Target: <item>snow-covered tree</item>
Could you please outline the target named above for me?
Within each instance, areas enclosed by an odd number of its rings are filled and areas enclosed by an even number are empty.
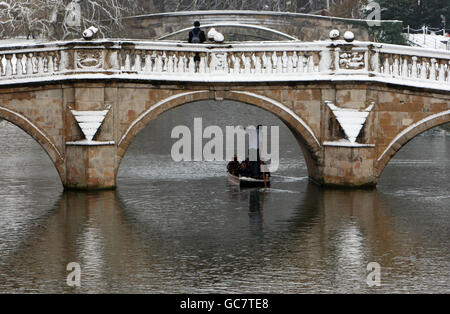
[[[93,26],[97,27],[101,36],[107,37],[116,34],[122,27],[122,17],[136,14],[140,12],[137,1],[129,0],[4,0],[0,2],[0,37],[4,38],[8,37],[25,36],[42,37],[50,39],[63,39],[80,37],[82,31],[86,28]]]

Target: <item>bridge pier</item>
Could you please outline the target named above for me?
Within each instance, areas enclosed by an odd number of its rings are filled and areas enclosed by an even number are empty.
[[[311,180],[325,187],[348,188],[370,188],[376,186],[378,178],[375,174],[375,147],[355,147],[333,146],[323,146],[323,162],[319,169],[320,177],[317,179],[312,177]]]
[[[66,147],[66,178],[64,183],[64,188],[70,190],[97,190],[114,189],[116,185],[116,146],[104,144],[90,145],[78,145],[74,143]]]

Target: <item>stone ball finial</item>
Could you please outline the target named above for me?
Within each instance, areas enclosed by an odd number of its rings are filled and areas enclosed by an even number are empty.
[[[329,34],[329,38],[332,40],[334,40],[338,39],[340,35],[340,31],[336,29],[332,29],[334,30],[331,30]]]
[[[355,38],[355,36],[353,32],[349,31],[348,31],[344,33],[344,39],[348,42],[353,42],[353,41]]]
[[[209,40],[212,41],[214,41],[214,37],[217,32],[215,29],[216,28],[211,28],[208,33],[207,35]]]
[[[223,34],[219,33],[221,32],[216,32],[214,36],[214,41],[217,43],[223,43],[225,39]]]
[[[90,40],[94,39],[98,32],[98,28],[97,28],[93,26],[90,27],[84,31],[82,35],[85,40]]]

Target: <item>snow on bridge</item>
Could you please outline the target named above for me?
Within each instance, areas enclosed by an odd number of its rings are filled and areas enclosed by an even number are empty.
[[[269,111],[286,123],[302,144],[310,178],[319,184],[345,187],[374,186],[389,160],[411,139],[430,128],[450,122],[450,51],[356,41],[348,42],[344,40],[307,42],[292,41],[274,42],[247,42],[227,44],[189,44],[184,42],[123,40],[103,40],[88,41],[12,43],[0,46],[0,117],[19,126],[39,142],[51,158],[66,189],[101,189],[114,187],[121,160],[137,133],[156,117],[173,108],[194,101],[227,99],[253,105]],[[193,59],[197,54],[201,58],[197,64]]]
[[[408,26],[408,27],[404,29],[404,35],[408,42],[414,46],[432,49],[443,50],[450,50],[450,46],[449,43],[450,37],[447,37],[444,30],[434,29],[429,28],[424,26],[422,29],[413,29]]]
[[[321,41],[305,43],[297,41],[219,44],[189,44],[180,42],[111,40],[104,40],[36,43],[27,44],[17,43],[6,44],[0,47],[0,85],[20,84],[34,82],[97,79],[113,79],[147,81],[216,82],[320,81],[343,81],[347,80],[376,81],[414,87],[450,90],[450,52],[369,42]],[[193,58],[197,53],[200,57],[200,62],[196,65]]]

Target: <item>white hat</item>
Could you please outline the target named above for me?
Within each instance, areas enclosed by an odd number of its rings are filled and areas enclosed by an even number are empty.
[[[209,32],[208,33],[208,39],[212,41],[213,39],[214,41],[214,37],[217,32],[214,28],[211,28]]]

